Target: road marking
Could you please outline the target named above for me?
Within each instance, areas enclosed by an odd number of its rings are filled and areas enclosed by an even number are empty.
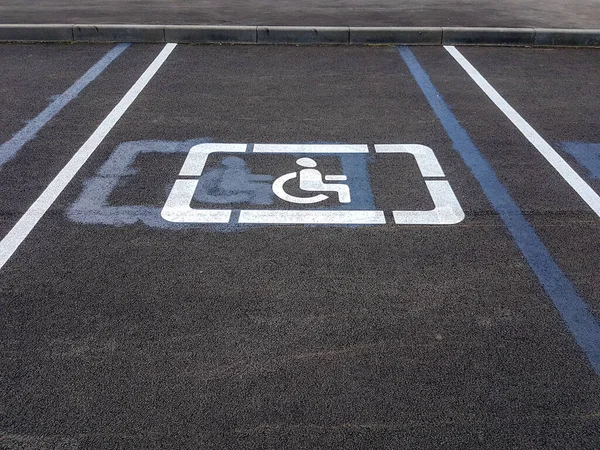
[[[253,148],[253,153],[368,153],[368,146],[363,144],[354,145],[340,144],[255,144]]]
[[[114,191],[122,183],[136,174],[139,170],[133,166],[140,155],[147,154],[157,155],[188,154],[189,148],[206,140],[175,141],[167,141],[148,140],[121,143],[100,167],[94,176],[86,180],[83,184],[83,189],[79,196],[67,211],[67,217],[72,221],[82,224],[88,224],[109,225],[118,227],[138,223],[153,227],[174,229],[174,224],[162,219],[160,215],[161,208],[147,205],[111,205],[109,200]]]
[[[56,97],[48,106],[10,139],[0,146],[0,167],[13,158],[25,144],[35,138],[36,134],[68,104],[74,99],[112,63],[116,59],[128,48],[130,44],[124,43],[116,46],[108,52],[81,77],[70,87],[64,92]]]
[[[392,211],[393,217],[396,224],[401,225],[450,225],[459,223],[463,221],[465,217],[464,212],[447,180],[424,180],[435,207],[427,211]]]
[[[505,187],[500,182],[491,166],[474,144],[466,131],[460,124],[410,49],[406,47],[398,47],[398,51],[452,142],[454,148],[469,168],[516,243],[536,277],[559,313],[567,327],[586,356],[596,374],[600,376],[600,325],[574,287],[556,263]]]
[[[563,142],[561,146],[568,153],[576,159],[579,164],[587,170],[590,178],[596,179],[600,179],[600,143],[567,142]]]
[[[425,183],[434,204],[434,209],[426,211],[392,211],[393,217],[396,224],[403,225],[448,225],[460,223],[464,220],[465,214],[448,181],[439,179],[433,180],[426,179]],[[423,178],[435,178],[446,177],[432,149],[423,145],[401,145],[379,144],[375,146],[375,153],[408,153],[413,155]]]
[[[245,153],[247,149],[247,144],[222,144],[204,143],[192,147],[189,152],[179,174],[181,176],[200,176],[203,171],[209,155],[214,152]]]
[[[383,211],[349,211],[339,210],[335,211],[319,210],[304,211],[296,210],[285,210],[281,211],[267,210],[241,210],[238,223],[247,224],[330,224],[344,225],[342,224],[363,225],[385,224],[386,222]]]
[[[282,175],[273,182],[272,187],[273,192],[280,198],[285,201],[296,204],[313,204],[326,200],[331,197],[322,193],[324,192],[329,193],[336,192],[339,203],[351,203],[351,196],[349,187],[347,183],[324,183],[323,179],[323,175],[317,167],[318,165],[316,161],[310,158],[302,157],[297,160],[296,164],[303,168],[297,172],[293,172]],[[285,183],[290,180],[298,177],[298,188],[304,192],[315,192],[319,193],[311,197],[298,197],[288,193],[285,189]],[[332,177],[342,178],[335,181],[347,181],[346,175],[324,175],[325,179]]]
[[[180,176],[197,178],[176,180],[161,212],[161,217],[167,221],[177,223],[227,224],[233,220],[240,224],[343,224],[347,225],[386,224],[385,212],[371,208],[363,210],[351,205],[352,209],[300,210],[279,209],[275,210],[255,210],[243,209],[235,216],[232,209],[198,209],[190,206],[196,193],[208,158],[211,153],[243,153],[252,148],[253,153],[290,154],[353,155],[357,157],[368,153],[368,145],[324,144],[293,144],[208,144],[204,143],[191,148],[180,172]],[[272,184],[272,191],[282,200],[297,204],[310,204],[328,200],[328,196],[321,193],[310,197],[298,197],[285,192],[285,182],[298,178],[299,189],[306,192],[335,192],[340,204],[352,204],[349,183],[323,183],[322,173],[316,169],[317,163],[312,158],[302,157],[295,162],[304,169],[279,176]],[[465,215],[447,180],[424,180],[435,207],[428,211],[392,211],[395,223],[403,225],[452,225],[464,221]],[[423,145],[375,144],[375,153],[407,153],[413,155],[424,178],[439,178],[445,175],[432,149]],[[324,175],[330,181],[349,181],[347,174]],[[358,177],[360,182],[358,187],[369,191],[367,195],[371,196],[371,189]],[[358,190],[358,199],[362,203],[369,199]]]
[[[9,259],[62,192],[96,149],[163,64],[177,44],[166,44],[166,45],[155,59],[89,138],[74,155],[71,159],[30,207],[9,232],[0,242],[0,270]]]
[[[474,81],[494,103],[544,157],[591,208],[600,218],[600,197],[538,133],[529,125],[517,111],[508,104],[504,99],[454,46],[445,46],[445,48]]]
[[[408,153],[413,155],[416,161],[422,176],[423,177],[446,177],[432,149],[423,145],[413,144],[414,145],[400,144],[377,144],[375,148],[376,153]]]
[[[385,214],[381,211],[323,210],[319,211],[309,210],[241,210],[236,222],[243,224],[385,224]],[[161,213],[161,217],[168,221],[178,223],[229,223],[233,215],[231,209],[193,209],[190,204],[193,198],[200,180],[197,178],[176,180]],[[368,154],[368,145],[306,144],[255,144],[251,147],[254,153],[291,154],[301,153],[318,154]],[[209,155],[216,152],[227,153],[244,153],[248,148],[248,144],[216,144],[200,144],[191,148],[180,172],[180,176],[201,176]]]

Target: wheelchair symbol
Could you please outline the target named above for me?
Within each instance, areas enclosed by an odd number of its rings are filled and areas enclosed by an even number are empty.
[[[280,198],[291,203],[302,204],[311,204],[321,202],[328,199],[329,195],[324,195],[322,192],[332,192],[337,193],[339,202],[342,203],[351,203],[350,189],[347,184],[339,183],[324,183],[322,173],[314,167],[318,165],[313,159],[304,157],[297,160],[296,163],[300,166],[305,168],[298,172],[294,172],[283,175],[275,180],[272,187],[274,193]],[[311,192],[321,192],[319,194],[308,197],[299,197],[288,194],[284,188],[285,183],[298,177],[299,179],[298,184],[300,190]],[[347,181],[346,175],[325,175],[324,179],[327,181]]]
[[[213,153],[294,154],[318,154],[335,155],[344,154],[365,155],[370,153],[367,145],[333,144],[253,144],[251,151],[247,144],[203,143],[191,148],[161,212],[161,217],[168,222],[183,223],[229,223],[233,220],[239,224],[320,224],[368,225],[383,224],[387,222],[384,211],[375,209],[342,209],[338,208],[318,209],[241,209],[236,216],[232,208],[194,208],[192,204],[209,155]],[[400,225],[451,225],[464,221],[465,215],[432,149],[418,144],[374,144],[375,155],[406,153],[413,155],[423,178],[434,207],[428,210],[391,210],[394,223]],[[304,157],[295,161],[303,169],[280,176],[270,186],[274,194],[285,201],[297,204],[314,204],[331,197],[323,193],[336,193],[339,203],[351,203],[350,187],[345,183],[326,183],[347,181],[347,175],[323,175],[316,169],[317,163],[311,158]],[[305,197],[290,195],[285,189],[285,183],[297,179],[299,190],[315,194]],[[269,183],[265,175],[248,175],[259,176],[262,183]]]

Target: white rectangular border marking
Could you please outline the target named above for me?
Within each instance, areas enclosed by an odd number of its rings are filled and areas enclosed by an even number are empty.
[[[353,225],[386,224],[384,212],[379,210],[240,210],[237,223],[244,224],[342,224]],[[395,223],[399,224],[442,225],[456,224],[464,220],[465,215],[447,180],[425,180],[435,208],[428,211],[392,211]],[[190,206],[199,180],[179,179],[175,183],[161,212],[161,217],[167,221],[181,223],[226,223],[231,220],[233,211],[229,209],[195,209]],[[432,149],[418,144],[375,144],[376,153],[408,153],[414,156],[423,177],[443,177],[444,173]],[[253,144],[256,153],[321,153],[326,154],[355,153],[368,153],[368,145],[323,145]],[[209,154],[214,152],[239,153],[246,151],[247,144],[205,144],[197,145],[191,148],[180,172],[182,176],[201,176]],[[345,175],[327,175],[324,179],[335,180],[347,180]]]
[[[346,210],[241,210],[237,223],[244,224],[346,224],[351,225],[386,224],[385,216],[382,211]],[[230,221],[232,214],[232,209],[195,209],[190,206],[197,185],[199,180],[186,180],[178,179],[175,183],[161,212],[161,217],[167,221],[181,223],[226,223]],[[305,145],[289,144],[255,144],[253,153],[303,153],[338,154],[342,153],[359,154],[368,153],[368,146],[364,144],[354,145],[309,144]],[[246,151],[247,144],[224,143],[203,143],[191,148],[180,172],[180,176],[201,176],[209,154],[214,152],[231,153],[241,153]]]
[[[468,74],[471,78],[506,116],[557,171],[565,180],[593,210],[600,218],[600,197],[554,149],[528,124],[518,112],[507,103],[504,99],[454,46],[444,46],[448,52]]]
[[[182,223],[229,223],[232,213],[232,209],[193,209],[190,205],[200,179],[177,179],[174,183],[173,187],[161,212],[161,217],[169,222]]]
[[[179,175],[182,176],[201,176],[209,154],[216,152],[241,153],[247,152],[246,151],[247,144],[220,144],[207,143],[197,145],[191,148],[181,169]]]
[[[375,153],[407,153],[413,155],[423,177],[446,177],[432,149],[426,146],[418,144],[375,144]]]
[[[255,144],[254,146],[253,153],[368,153],[368,146],[365,144],[354,145],[338,144],[305,144]]]
[[[385,224],[386,220],[383,211],[337,210],[330,211],[326,210],[317,211],[313,210],[308,211],[304,210],[241,210],[238,223],[245,224],[342,224],[356,225],[377,224]]]
[[[24,240],[85,163],[107,135],[153,77],[177,45],[169,42],[150,65],[84,144],[79,149],[70,160],[29,208],[4,238],[0,242],[0,270]]]

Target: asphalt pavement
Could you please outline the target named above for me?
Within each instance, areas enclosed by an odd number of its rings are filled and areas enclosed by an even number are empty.
[[[596,0],[463,0],[450,2],[442,0],[339,0],[334,2],[322,0],[310,0],[301,2],[264,0],[172,0],[168,1],[148,0],[142,2],[134,0],[41,0],[33,2],[24,2],[20,0],[1,0],[0,5],[0,23],[77,23],[98,24],[102,23],[232,25],[358,26],[413,26],[540,27],[565,28],[597,28],[600,21],[600,9]]]
[[[553,150],[550,158],[537,138],[524,134],[443,47],[343,47],[144,45],[39,45],[0,46],[1,85],[0,102],[9,113],[0,119],[0,233],[0,355],[0,449],[272,448],[321,449],[457,448],[594,449],[600,447],[600,327],[599,214],[580,182],[600,195],[600,52],[596,50],[483,48],[460,48],[461,53]]]

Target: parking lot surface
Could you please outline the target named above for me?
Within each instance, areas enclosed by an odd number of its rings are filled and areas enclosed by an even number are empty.
[[[9,113],[0,120],[0,232],[0,335],[2,366],[0,441],[1,448],[296,448],[477,448],[596,449],[600,444],[600,270],[600,208],[600,52],[596,50],[488,48],[227,46],[81,45],[3,45],[0,52],[1,78],[0,102]],[[477,84],[480,75],[517,116]],[[477,72],[458,64],[462,56]]]

